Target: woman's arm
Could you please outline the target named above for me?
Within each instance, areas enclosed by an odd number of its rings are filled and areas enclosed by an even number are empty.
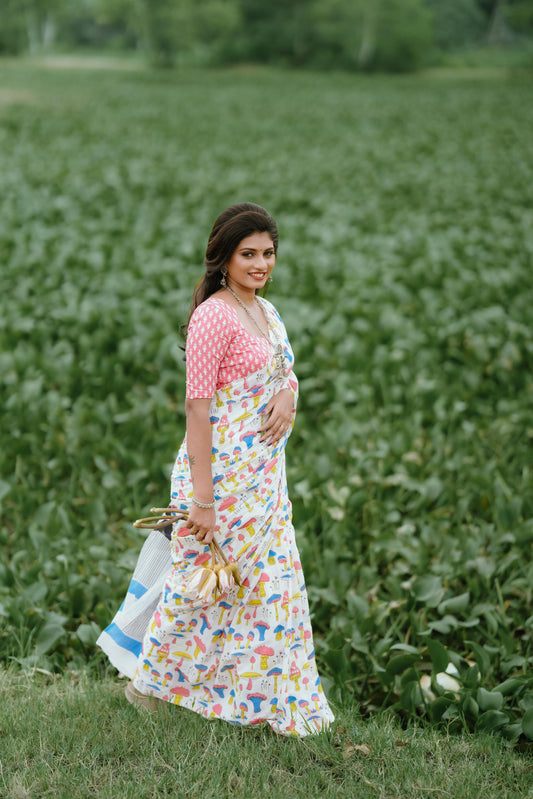
[[[195,499],[206,504],[213,502],[212,455],[212,435],[209,411],[211,399],[187,399],[185,405],[187,421],[187,451]],[[216,528],[216,514],[214,508],[204,509],[192,503],[190,508],[188,523],[197,540],[207,544],[212,541]]]

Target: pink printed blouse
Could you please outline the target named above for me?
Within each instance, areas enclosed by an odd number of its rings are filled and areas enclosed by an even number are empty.
[[[272,358],[272,345],[264,338],[250,334],[242,324],[234,308],[219,298],[210,297],[198,306],[192,315],[188,328],[186,348],[186,395],[187,399],[212,398],[216,390],[263,367]]]

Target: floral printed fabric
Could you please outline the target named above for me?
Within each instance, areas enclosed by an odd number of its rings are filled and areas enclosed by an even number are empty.
[[[172,537],[172,567],[143,641],[133,684],[139,691],[193,710],[207,718],[220,718],[241,725],[267,723],[278,733],[303,736],[325,728],[333,718],[317,673],[305,584],[292,525],[285,470],[285,448],[290,431],[275,447],[260,442],[259,429],[263,421],[262,410],[280,386],[291,386],[296,407],[297,381],[291,371],[293,358],[281,319],[275,314],[275,325],[284,345],[289,366],[284,375],[276,371],[273,357],[263,368],[216,391],[211,404],[213,482],[219,527],[217,539],[228,559],[238,563],[242,583],[208,604],[186,594],[185,581],[192,571],[209,558],[209,550],[176,523]],[[179,450],[172,475],[171,505],[187,509],[193,494],[185,440]]]

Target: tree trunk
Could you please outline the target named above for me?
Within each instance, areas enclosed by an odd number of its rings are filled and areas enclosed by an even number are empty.
[[[43,18],[38,12],[32,13],[27,11],[25,16],[26,24],[26,31],[29,51],[32,55],[38,53],[52,45],[55,39],[56,28],[54,19],[51,13],[47,13]]]
[[[56,28],[54,20],[51,14],[47,14],[44,23],[42,30],[42,44],[45,49],[49,48],[53,44],[55,40]]]
[[[25,24],[28,43],[28,47],[30,54],[34,54],[38,52],[39,48],[39,43],[38,26],[34,17],[28,12],[25,13]]]
[[[491,16],[487,38],[490,44],[502,44],[512,39],[512,34],[506,22],[505,15],[505,7],[507,4],[507,0],[497,0]]]
[[[357,58],[358,66],[362,69],[367,68],[371,63],[376,49],[377,39],[377,30],[381,0],[365,0],[363,12],[363,22],[362,35]]]

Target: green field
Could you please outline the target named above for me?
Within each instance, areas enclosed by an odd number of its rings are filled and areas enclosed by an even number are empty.
[[[502,73],[373,78],[254,69],[165,73],[138,69],[80,69],[75,61],[58,69],[7,61],[0,65],[0,377],[2,406],[0,572],[0,661],[31,669],[80,671],[88,663],[94,677],[110,673],[93,643],[122,598],[142,540],[130,521],[167,501],[170,465],[184,432],[184,368],[178,328],[186,319],[192,289],[201,274],[206,239],[215,216],[229,203],[250,199],[267,207],[279,222],[282,243],[269,297],[282,313],[292,340],[301,392],[297,425],[288,449],[289,487],[313,615],[318,663],[333,701],[356,700],[364,716],[390,706],[401,721],[417,718],[439,721],[448,729],[498,733],[523,745],[533,740],[533,376],[533,95],[530,78]],[[458,684],[446,692],[435,679],[452,664]],[[419,679],[428,676],[432,684],[423,692]]]

